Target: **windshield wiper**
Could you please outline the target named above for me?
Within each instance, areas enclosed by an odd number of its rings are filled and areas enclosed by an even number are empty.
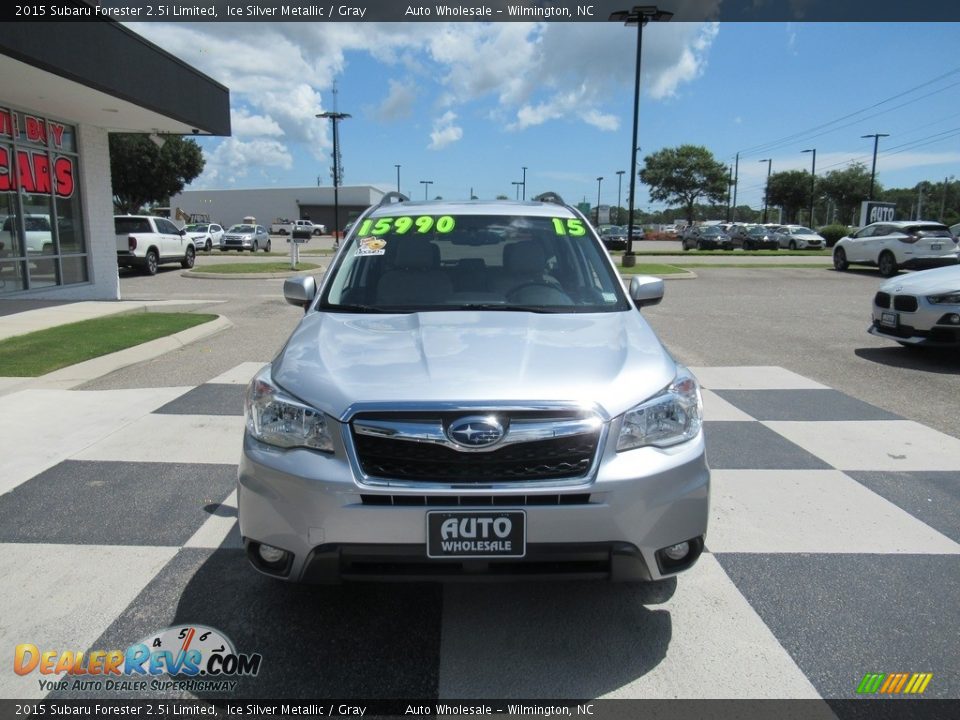
[[[379,314],[392,313],[401,313],[406,311],[386,310],[382,308],[373,306],[356,304],[346,304],[342,305],[324,305],[318,306],[317,310],[333,312],[362,313]]]
[[[471,310],[497,311],[514,312],[549,313],[559,313],[568,312],[573,306],[546,307],[542,306],[493,303],[464,303],[464,304],[449,306],[444,306],[443,309],[454,310],[462,310],[466,311]]]

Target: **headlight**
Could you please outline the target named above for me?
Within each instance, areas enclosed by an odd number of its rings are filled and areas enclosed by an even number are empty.
[[[247,388],[245,403],[246,427],[251,436],[264,443],[282,448],[305,447],[326,452],[334,452],[326,417],[323,413],[292,398],[273,385],[269,365],[255,376]]]
[[[698,434],[702,423],[702,402],[698,383],[687,368],[680,366],[673,382],[659,394],[625,413],[617,446],[617,452],[645,446],[666,447],[690,440]]]
[[[960,291],[934,296],[928,296],[927,299],[931,304],[960,304]]]

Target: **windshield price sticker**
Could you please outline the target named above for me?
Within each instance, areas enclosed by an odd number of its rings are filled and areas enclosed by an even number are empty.
[[[386,217],[375,220],[371,219],[365,219],[359,230],[359,235],[364,236],[371,234],[375,236],[391,233],[401,235],[411,232],[425,234],[432,231],[442,234],[450,233],[455,227],[454,217],[447,215],[436,217],[426,216],[403,216],[394,218]]]
[[[554,229],[557,235],[583,236],[586,234],[586,230],[581,220],[574,218],[563,219],[559,218],[552,218]]]

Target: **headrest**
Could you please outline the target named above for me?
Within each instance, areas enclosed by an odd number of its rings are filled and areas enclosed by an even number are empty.
[[[546,262],[545,254],[540,244],[532,240],[527,240],[504,246],[504,266],[510,273],[537,273],[544,270]]]
[[[396,268],[414,270],[436,269],[440,266],[439,248],[427,239],[413,236],[395,240],[397,247],[394,264]]]

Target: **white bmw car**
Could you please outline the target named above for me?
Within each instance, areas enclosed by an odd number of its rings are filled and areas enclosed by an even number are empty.
[[[960,345],[960,266],[954,266],[922,271],[890,279],[881,285],[873,300],[871,334],[893,340],[905,346],[923,345],[928,346],[955,347]]]

